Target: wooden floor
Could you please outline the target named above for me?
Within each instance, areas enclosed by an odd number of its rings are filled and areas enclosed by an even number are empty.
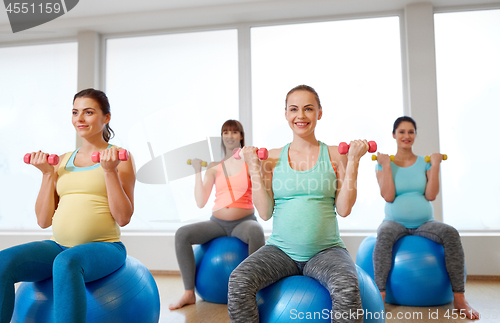
[[[160,323],[223,323],[230,322],[227,312],[227,306],[218,304],[209,303],[199,299],[196,305],[189,306],[171,312],[167,306],[181,296],[183,292],[183,287],[180,275],[154,275],[156,281],[160,292],[161,302],[161,308]],[[495,279],[491,280],[468,279],[466,286],[466,297],[471,305],[482,314],[481,319],[475,322],[500,322],[500,280]],[[430,308],[416,307],[396,306],[388,304],[386,306],[387,317],[392,316],[387,322],[401,323],[412,322],[424,323],[429,322],[471,322],[471,320],[446,318],[446,311],[451,317],[452,303],[443,306]]]

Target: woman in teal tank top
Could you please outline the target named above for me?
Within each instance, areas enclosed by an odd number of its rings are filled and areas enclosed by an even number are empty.
[[[385,302],[385,288],[392,261],[392,249],[395,242],[403,236],[412,234],[421,236],[432,240],[443,245],[445,252],[445,261],[454,294],[454,305],[457,310],[463,310],[469,319],[479,319],[479,313],[472,308],[465,299],[464,273],[464,254],[458,231],[454,228],[441,222],[434,221],[431,202],[435,199],[439,191],[439,170],[443,155],[436,153],[431,155],[429,164],[423,158],[412,153],[412,147],[416,137],[416,123],[412,118],[404,116],[397,119],[394,124],[393,131],[393,136],[397,143],[397,152],[392,161],[389,155],[378,153],[376,171],[382,197],[386,200],[385,217],[377,232],[377,239],[373,256],[375,280]]]
[[[128,161],[119,161],[117,148],[107,144],[113,132],[109,126],[111,115],[108,99],[104,92],[92,89],[86,89],[76,94],[73,101],[72,122],[77,133],[82,138],[82,145],[78,150],[60,156],[58,164],[53,166],[48,163],[48,154],[39,151],[32,153],[30,163],[41,171],[43,175],[41,187],[34,207],[39,227],[46,228],[52,226],[54,235],[52,240],[38,241],[16,246],[0,251],[0,323],[10,323],[13,312],[15,297],[14,284],[22,281],[37,282],[53,277],[54,323],[86,323],[87,303],[85,283],[97,280],[114,272],[124,264],[126,257],[126,248],[120,240],[119,226],[124,226],[129,223],[134,209],[133,195],[135,182],[135,171],[131,155]],[[100,151],[100,163],[94,164],[90,155],[95,151]]]
[[[362,309],[355,266],[339,235],[337,215],[344,217],[349,215],[356,199],[356,185],[359,160],[368,150],[367,140],[352,141],[348,156],[338,154],[338,146],[328,146],[315,138],[315,126],[322,116],[322,109],[318,95],[314,89],[305,85],[300,85],[291,90],[286,97],[285,116],[293,133],[293,141],[280,149],[269,150],[269,158],[261,163],[256,156],[257,147],[244,147],[242,151],[245,160],[249,165],[254,203],[262,219],[267,220],[273,217],[273,231],[271,236],[263,247],[243,261],[232,273],[229,281],[228,310],[232,322],[246,323],[259,321],[256,299],[256,293],[261,289],[285,277],[295,275],[304,275],[314,278],[329,290],[332,300],[332,313],[339,313],[343,322],[362,322],[362,315],[348,315]],[[332,315],[332,322],[339,318]]]

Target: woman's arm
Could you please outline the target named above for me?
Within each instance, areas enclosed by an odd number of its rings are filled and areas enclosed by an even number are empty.
[[[382,154],[378,153],[377,155],[377,159],[379,163],[382,167],[382,171],[376,171],[377,180],[380,188],[380,192],[385,201],[389,203],[393,202],[395,198],[395,186],[392,174],[390,156],[386,154]]]
[[[215,183],[216,176],[218,164],[214,162],[210,163],[205,174],[204,180],[202,182],[201,173],[201,160],[199,159],[192,160],[192,164],[195,169],[195,197],[196,203],[199,208],[203,208],[206,204],[211,194],[211,192]]]
[[[38,152],[32,154],[31,160],[31,164],[41,170],[43,175],[41,187],[35,205],[35,213],[37,217],[37,223],[42,228],[49,228],[52,224],[52,219],[58,204],[59,200],[56,190],[57,172],[59,165],[50,165],[47,160],[48,154]],[[62,161],[65,155],[59,156],[59,160]]]
[[[134,211],[134,190],[136,177],[135,174],[135,167],[132,156],[131,154],[129,160],[119,162],[117,148],[113,147],[112,148],[101,151],[100,163],[102,168],[103,168],[108,198],[108,202],[111,214],[119,226],[123,227],[129,223]]]
[[[247,162],[252,185],[252,196],[254,205],[262,219],[266,221],[272,217],[274,209],[274,201],[272,187],[272,183],[273,171],[279,157],[281,149],[273,149],[269,151],[268,159],[259,162],[259,160],[256,153],[257,149],[256,147],[243,147],[242,152],[245,162]]]
[[[336,196],[336,206],[337,214],[343,217],[348,216],[351,212],[357,197],[357,177],[360,158],[367,152],[369,147],[366,140],[361,141],[357,140],[350,143],[349,153],[347,155],[339,155],[337,146],[330,146],[329,149],[330,155],[334,161],[338,166],[337,191]]]
[[[440,186],[439,179],[440,164],[443,159],[443,155],[438,153],[431,154],[431,168],[426,172],[427,178],[427,182],[425,190],[425,198],[429,201],[434,201],[436,198],[439,191]]]

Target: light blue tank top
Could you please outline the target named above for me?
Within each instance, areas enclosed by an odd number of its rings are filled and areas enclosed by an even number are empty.
[[[431,203],[424,197],[427,180],[426,173],[431,167],[430,163],[426,163],[424,157],[418,156],[416,162],[412,165],[408,167],[399,167],[391,161],[391,169],[396,191],[395,200],[391,203],[386,203],[385,210],[385,221],[389,220],[397,222],[408,228],[413,229],[418,227],[424,223],[433,220],[433,208]],[[377,171],[382,171],[383,167],[377,163],[376,168]]]
[[[314,167],[305,171],[296,171],[291,168],[288,161],[289,143],[282,150],[273,174],[272,186],[274,194],[275,206],[273,216],[273,232],[265,244],[277,246],[295,261],[307,261],[320,251],[333,247],[346,247],[339,236],[339,232],[335,209],[336,182],[337,178],[329,157],[327,145],[319,141],[320,147],[319,157]]]

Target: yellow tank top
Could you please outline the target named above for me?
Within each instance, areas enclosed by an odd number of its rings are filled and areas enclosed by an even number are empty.
[[[61,245],[69,247],[91,242],[120,242],[120,228],[112,216],[109,207],[105,182],[104,173],[100,164],[84,168],[74,167],[72,162],[77,151],[66,154],[58,170],[58,178],[56,186],[56,190],[59,197],[59,203],[52,220],[53,235],[52,239]],[[67,167],[70,163],[72,167]]]

